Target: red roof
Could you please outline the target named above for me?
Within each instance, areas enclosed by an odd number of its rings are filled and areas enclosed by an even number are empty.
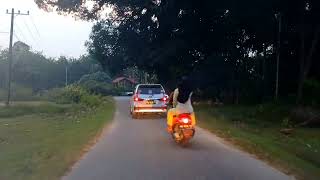
[[[138,83],[134,80],[135,79],[124,77],[119,77],[115,79],[114,78],[113,83],[117,83],[124,80],[127,80],[134,84]]]

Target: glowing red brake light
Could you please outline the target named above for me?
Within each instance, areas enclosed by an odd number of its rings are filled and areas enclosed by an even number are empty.
[[[163,97],[162,100],[163,101],[167,101],[168,100],[167,97]]]
[[[136,95],[134,96],[134,100],[135,102],[139,101],[143,101],[143,99],[139,98],[138,95]]]
[[[180,114],[179,116],[178,114],[177,121],[178,122],[182,124],[191,124],[191,116],[188,114]]]
[[[180,120],[182,121],[182,122],[186,124],[190,122],[191,120],[188,118],[184,118]]]

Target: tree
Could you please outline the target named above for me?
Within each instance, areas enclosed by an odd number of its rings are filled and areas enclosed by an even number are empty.
[[[61,57],[57,59],[48,58],[38,52],[34,52],[28,48],[24,49],[19,48],[20,50],[14,52],[13,64],[12,69],[12,80],[14,84],[23,85],[21,86],[32,88],[34,92],[38,92],[39,90],[43,90],[52,88],[57,87],[61,87],[65,85],[65,73],[66,63],[68,66],[68,78],[69,84],[78,81],[83,75],[96,72],[101,70],[101,68],[95,60],[91,57],[87,55],[82,56],[78,59],[69,58],[65,57]],[[0,53],[0,88],[2,89],[6,88],[7,77],[8,69],[7,71],[8,63],[7,59],[8,51],[3,49]],[[20,47],[28,47],[26,44]]]
[[[89,49],[104,67],[113,70],[113,74],[120,71],[125,66],[137,66],[144,71],[156,73],[161,83],[173,86],[175,79],[183,74],[190,73],[197,81],[197,87],[204,89],[215,89],[213,96],[217,96],[223,92],[231,102],[239,102],[241,98],[252,97],[257,101],[263,100],[262,96],[269,97],[273,95],[275,85],[276,53],[280,52],[280,96],[286,96],[291,93],[297,93],[297,103],[303,96],[303,86],[305,79],[312,76],[319,80],[320,74],[314,70],[313,60],[319,57],[319,42],[319,15],[320,3],[315,0],[306,1],[300,0],[272,0],[256,1],[252,0],[238,1],[231,0],[221,1],[204,0],[202,1],[182,0],[171,1],[167,0],[157,1],[137,0],[133,1],[111,0],[94,0],[92,8],[88,7],[84,1],[46,0],[37,0],[38,5],[43,8],[55,7],[62,13],[73,14],[84,19],[94,19],[99,21],[94,27],[88,45]],[[106,19],[104,13],[105,7],[112,7],[113,11],[112,16]],[[281,14],[282,26],[278,27],[278,20],[275,14]],[[278,29],[281,29],[280,39],[278,39]],[[281,42],[279,49],[276,45],[277,41]]]

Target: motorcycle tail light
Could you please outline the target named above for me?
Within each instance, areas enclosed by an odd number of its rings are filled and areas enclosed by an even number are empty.
[[[175,122],[179,123],[183,125],[191,125],[192,121],[191,119],[191,115],[189,114],[182,114],[178,115],[175,119]]]
[[[188,124],[191,120],[188,118],[182,118],[181,120],[184,124]]]

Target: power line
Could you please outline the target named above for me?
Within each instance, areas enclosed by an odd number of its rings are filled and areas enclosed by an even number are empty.
[[[31,36],[31,38],[35,41],[36,41],[34,37],[32,32],[31,31],[28,25],[24,19],[23,18],[23,22],[26,27],[28,31]]]
[[[34,43],[37,47],[40,47],[38,43],[38,41],[34,36],[28,24],[28,22],[27,24],[24,18],[23,21],[23,22],[27,29],[29,33],[30,34],[32,39]]]
[[[25,42],[28,43],[29,41],[26,37],[23,32],[18,25],[19,24],[14,23],[16,24],[14,24],[17,30],[17,31],[22,37]]]
[[[36,30],[37,33],[39,37],[41,37],[38,29],[35,23],[34,22],[33,17],[31,15],[29,16],[33,25]]]

